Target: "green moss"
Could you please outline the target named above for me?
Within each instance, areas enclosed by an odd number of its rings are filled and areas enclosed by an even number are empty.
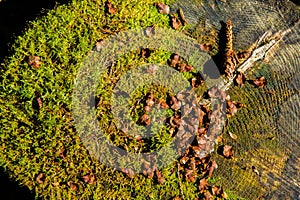
[[[1,146],[0,163],[14,178],[34,191],[36,195],[44,198],[63,199],[129,199],[135,197],[139,199],[144,199],[148,198],[157,199],[164,197],[172,197],[179,194],[176,176],[170,176],[165,186],[158,186],[151,180],[138,175],[132,180],[126,177],[120,172],[107,168],[91,157],[81,142],[72,125],[71,104],[72,87],[77,72],[84,58],[95,46],[97,40],[108,38],[111,33],[155,25],[163,27],[169,26],[169,17],[158,13],[153,5],[154,1],[111,1],[117,9],[117,13],[113,15],[106,15],[104,9],[104,1],[89,1],[74,1],[68,5],[62,5],[51,11],[45,17],[30,23],[23,36],[18,37],[13,47],[14,53],[1,66],[1,91],[0,95],[1,123]],[[39,69],[34,69],[26,63],[29,55],[36,55],[40,57],[42,63]],[[133,58],[125,60],[121,58],[115,67],[124,71],[128,65],[139,62],[133,54]],[[96,175],[96,184],[90,185],[84,183],[81,177],[91,172]],[[104,95],[103,104],[98,112],[103,113],[106,109],[105,105],[109,105],[109,96]],[[45,184],[38,184],[36,178],[42,172],[46,177]],[[78,185],[78,191],[71,191],[67,182],[72,181]],[[43,106],[38,110],[34,105],[39,96],[42,100]],[[61,158],[57,152],[62,148],[66,149],[66,158]],[[156,56],[165,61],[166,57]],[[148,60],[158,60],[152,57]],[[105,123],[108,119],[100,122]],[[59,186],[54,185],[58,182]]]
[[[59,6],[40,19],[30,23],[23,36],[18,37],[13,47],[14,53],[1,64],[0,74],[0,108],[1,112],[0,121],[0,165],[10,172],[10,175],[35,192],[37,196],[47,199],[168,199],[182,195],[178,182],[182,182],[182,192],[188,200],[198,197],[197,185],[183,181],[177,177],[176,169],[171,166],[163,169],[163,175],[166,180],[164,185],[159,185],[152,180],[140,175],[130,179],[120,172],[114,170],[103,165],[91,156],[82,143],[75,130],[73,118],[71,113],[72,91],[75,77],[85,57],[96,46],[96,41],[109,38],[111,34],[131,29],[136,29],[153,25],[157,27],[169,27],[169,16],[160,14],[153,5],[154,0],[111,0],[118,12],[114,15],[105,14],[104,5],[105,1],[88,0],[82,1],[73,1],[68,5]],[[116,74],[104,76],[100,83],[95,96],[101,100],[101,105],[97,107],[97,115],[100,120],[100,125],[114,141],[115,145],[122,145],[126,139],[120,135],[116,127],[111,126],[112,119],[110,98],[116,78],[135,66],[151,63],[165,64],[172,52],[154,50],[150,57],[146,59],[140,58],[139,52],[131,52],[120,58],[111,68]],[[228,194],[230,199],[242,199],[235,196],[235,193],[246,196],[239,191],[250,188],[258,194],[264,191],[260,183],[249,170],[244,171],[236,167],[242,160],[254,156],[251,162],[256,163],[260,156],[267,153],[266,149],[271,146],[273,150],[279,146],[275,142],[260,144],[259,153],[255,154],[255,150],[239,149],[237,158],[240,162],[225,160],[217,156],[220,165],[219,170],[227,170],[225,166],[232,166],[232,171],[218,174],[216,180],[210,181],[220,184],[229,189]],[[241,146],[246,145],[255,129],[255,119],[250,118],[245,122],[253,124],[238,130],[234,125],[240,120],[245,120],[242,113],[238,113],[237,117],[233,119],[227,129],[239,135],[238,139]],[[200,26],[192,33],[185,31],[191,36],[196,38],[199,43],[212,43],[215,55],[217,47],[217,35],[215,30],[211,32]],[[150,88],[140,88],[133,94],[133,99],[139,98],[151,90],[157,98],[165,98],[168,91],[162,87],[158,90],[154,90]],[[163,130],[153,138],[153,149],[161,147],[170,141],[169,135]],[[243,90],[238,88],[232,98],[246,104],[254,94],[248,91],[244,91],[244,98],[237,94]],[[40,57],[42,63],[39,69],[32,68],[27,62],[29,55],[36,55]],[[90,172],[95,173],[96,183],[91,186],[83,182],[82,177]],[[269,158],[276,160],[278,169],[272,173],[280,173],[284,164],[275,156],[286,156],[279,153]],[[40,173],[44,173],[46,177],[45,183],[38,185],[36,178]],[[71,191],[67,183],[72,180],[78,187],[77,191]],[[133,142],[128,144],[128,150],[132,150],[141,145]],[[42,100],[43,106],[37,110],[35,105],[39,96]],[[245,179],[242,177],[250,177],[246,183],[247,188],[238,188]],[[59,156],[60,149],[65,149],[65,158]],[[182,74],[187,79],[191,79],[191,73]],[[226,182],[226,177],[232,177],[234,182]],[[200,88],[197,95],[202,95],[204,88]],[[269,127],[263,126],[266,132],[272,131]],[[203,31],[207,31],[206,35],[198,35]],[[134,119],[138,119],[139,112],[135,115]],[[258,113],[254,111],[250,116],[254,116]],[[250,133],[242,136],[246,130]],[[166,0],[165,3],[171,3],[171,0]],[[250,112],[248,109],[242,112]]]

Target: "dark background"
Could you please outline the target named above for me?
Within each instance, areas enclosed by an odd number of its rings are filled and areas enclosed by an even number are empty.
[[[68,3],[68,0],[5,0],[0,3],[0,63],[3,59],[3,58],[9,54],[9,46],[13,43],[15,36],[21,35],[25,28],[28,21],[31,21],[40,16],[45,15],[48,9],[53,9],[56,5]]]

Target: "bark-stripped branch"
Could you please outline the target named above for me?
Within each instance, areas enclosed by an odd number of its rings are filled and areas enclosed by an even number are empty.
[[[278,43],[281,42],[284,37],[285,36],[292,31],[295,27],[299,25],[300,21],[299,19],[294,25],[294,26],[290,28],[285,30],[281,30],[272,35],[271,31],[268,31],[263,34],[257,41],[254,49],[247,60],[243,62],[239,67],[238,65],[236,72],[239,72],[244,73],[254,65],[257,61],[265,59],[269,52],[271,52]],[[228,90],[232,84],[237,75],[237,73],[235,73],[233,77],[228,79],[224,81],[225,83],[221,85],[218,86],[218,88],[224,91]]]

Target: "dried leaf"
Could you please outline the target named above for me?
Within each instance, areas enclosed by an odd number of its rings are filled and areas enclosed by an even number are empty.
[[[106,1],[106,8],[109,14],[115,14],[117,10],[116,9],[110,2],[111,1]]]
[[[176,66],[179,71],[182,72],[189,72],[194,70],[194,68],[190,65],[186,63],[178,63]]]
[[[257,78],[254,80],[252,80],[252,83],[256,86],[260,88],[261,88],[267,85],[268,81],[265,77],[261,76],[263,77]]]
[[[76,191],[78,188],[77,184],[73,183],[73,181],[68,181],[68,183],[67,183],[70,188],[72,191]]]
[[[141,135],[135,135],[134,138],[135,139],[138,141],[142,141],[142,139],[143,139]]]
[[[196,166],[195,157],[193,157],[189,159],[189,168],[194,171],[196,170]]]
[[[177,196],[172,199],[174,200],[183,200],[179,197]]]
[[[170,137],[174,137],[176,132],[176,128],[172,127],[171,127],[169,131],[170,135]]]
[[[226,199],[228,199],[228,197],[227,193],[223,190],[221,196],[221,198]]]
[[[172,28],[176,30],[180,28],[181,24],[181,23],[175,15],[173,15],[172,20]]]
[[[37,56],[31,55],[33,56],[29,56],[28,60],[28,64],[34,68],[39,69],[40,67],[41,61],[40,63],[40,58],[41,57]]]
[[[222,187],[221,189],[221,187],[213,186],[212,185],[211,190],[213,195],[218,196],[221,194]]]
[[[199,113],[200,111],[199,116],[199,126],[203,125],[204,116],[207,114],[201,109],[200,109]],[[203,130],[203,129],[202,128],[202,130]]]
[[[97,107],[100,107],[102,105],[103,101],[103,97],[101,96],[97,104]]]
[[[244,106],[242,105],[244,104],[239,103],[235,101],[228,100],[227,103],[227,107],[226,116],[229,117],[234,116],[238,110],[239,109]]]
[[[223,134],[222,134],[218,136],[216,140],[216,142],[217,144],[222,143],[223,139]]]
[[[169,107],[169,106],[166,102],[161,99],[160,99],[158,104],[164,109],[170,108]]]
[[[179,162],[181,162],[179,163],[184,165],[188,162],[189,158],[189,157],[185,155],[185,156],[182,157]]]
[[[166,5],[163,3],[155,3],[155,4],[159,11],[159,13],[164,14],[169,14],[170,13],[170,9],[168,5]]]
[[[244,74],[240,72],[239,71],[235,79],[235,83],[240,86],[243,86],[245,84],[246,78]]]
[[[198,133],[197,131],[198,135],[202,135],[206,134],[207,130],[207,129],[203,127],[199,127],[198,129]]]
[[[221,198],[226,199],[228,198],[227,194],[225,193],[222,187],[214,186],[212,186],[211,190],[213,195],[214,195]]]
[[[40,173],[36,178],[37,183],[42,184],[44,183],[46,178],[44,173]]]
[[[201,155],[201,148],[198,146],[191,146],[192,151],[197,157],[200,153]]]
[[[235,141],[237,139],[237,135],[231,132],[228,132],[231,138],[233,138]]]

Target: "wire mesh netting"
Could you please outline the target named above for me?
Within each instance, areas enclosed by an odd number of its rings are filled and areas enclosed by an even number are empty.
[[[264,62],[259,63],[257,67],[246,73],[249,79],[259,76],[268,77],[269,85],[263,90],[258,90],[248,85],[241,89],[232,88],[229,92],[232,97],[247,105],[234,119],[229,121],[226,131],[231,131],[238,135],[238,139],[234,141],[228,138],[224,140],[236,147],[237,155],[234,161],[217,160],[220,166],[216,176],[222,177],[219,183],[231,190],[235,191],[241,196],[248,199],[262,198],[267,199],[300,199],[300,140],[299,136],[300,120],[299,108],[300,104],[299,90],[300,82],[300,72],[299,65],[300,61],[299,24],[291,32],[277,48],[275,52]],[[241,50],[246,49],[268,30],[274,32],[292,27],[300,17],[300,6],[290,1],[263,1],[243,0],[239,1],[213,0],[202,1],[198,0],[179,0],[172,5],[173,12],[181,8],[185,14],[187,22],[192,25],[190,32],[197,31],[197,26],[201,25],[208,29],[218,31],[222,28],[220,22],[229,19],[233,22],[234,49]],[[253,167],[258,168],[259,175],[253,173]]]

